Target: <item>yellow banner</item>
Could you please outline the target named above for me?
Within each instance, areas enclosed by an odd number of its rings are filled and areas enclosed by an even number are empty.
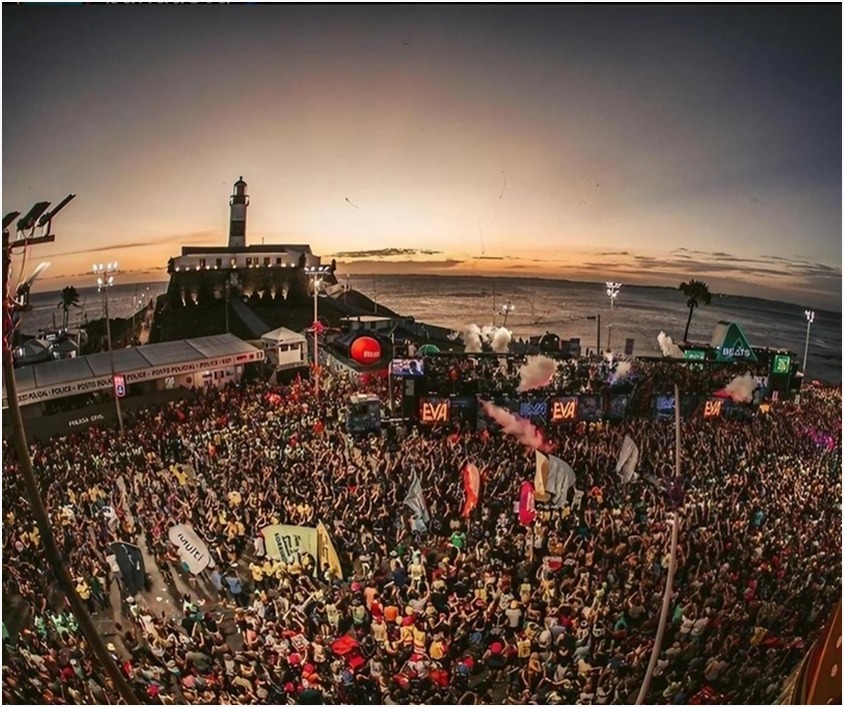
[[[299,554],[308,553],[315,561],[318,555],[317,546],[317,530],[313,528],[279,524],[265,527],[262,532],[264,538],[266,553],[271,559],[280,559],[288,564],[299,560]]]
[[[319,522],[316,529],[317,535],[319,558],[319,566],[321,574],[326,564],[330,568],[335,577],[342,581],[343,577],[340,560],[327,529],[322,522]]]

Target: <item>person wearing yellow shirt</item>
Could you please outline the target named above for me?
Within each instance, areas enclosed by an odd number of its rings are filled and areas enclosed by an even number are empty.
[[[280,582],[284,577],[286,573],[286,566],[284,562],[280,559],[273,560],[273,573],[275,577]]]
[[[262,564],[256,563],[258,562],[254,562],[249,565],[252,574],[252,578],[255,585],[256,589],[263,589],[264,585],[264,573]]]
[[[430,657],[436,661],[442,661],[446,654],[447,645],[443,638],[442,634],[438,633],[432,642],[430,648]]]
[[[75,589],[80,598],[87,606],[89,613],[93,614],[95,610],[91,589],[87,582],[81,577],[76,577]]]
[[[270,558],[264,558],[262,566],[263,573],[266,579],[268,580],[274,577],[275,571],[274,565]]]

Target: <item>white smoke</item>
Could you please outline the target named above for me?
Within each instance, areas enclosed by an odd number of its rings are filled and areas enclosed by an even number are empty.
[[[476,324],[469,324],[464,329],[462,333],[462,340],[463,338],[465,352],[470,353],[480,353],[482,349],[481,330]]]
[[[484,344],[489,345],[494,353],[507,353],[509,349],[509,345],[512,339],[512,333],[505,328],[501,328],[490,325],[486,325],[482,328],[474,324],[469,324],[462,330],[461,337],[464,343],[464,350],[468,353],[478,353],[482,352]]]
[[[619,381],[625,378],[629,374],[632,369],[632,362],[625,360],[621,360],[617,365],[614,372],[613,381]]]
[[[501,327],[496,330],[492,338],[491,345],[493,352],[498,353],[507,353],[509,349],[509,345],[512,339],[512,334],[508,329]]]
[[[675,344],[670,336],[666,335],[664,331],[661,330],[657,338],[660,348],[664,356],[675,358],[685,358],[679,347]]]
[[[480,336],[483,342],[487,344],[491,344],[495,335],[497,334],[498,328],[492,325],[486,325],[480,329]]]
[[[756,388],[756,381],[750,373],[746,373],[741,376],[737,376],[728,384],[724,390],[734,402],[741,403],[747,403],[752,402],[754,392]]]
[[[540,431],[529,421],[498,407],[487,401],[481,401],[484,412],[498,423],[504,433],[517,437],[520,443],[530,448],[548,452],[548,447],[545,442]]]
[[[519,372],[520,382],[517,391],[522,392],[544,387],[550,384],[557,370],[557,362],[545,356],[529,356],[525,364],[520,367]]]

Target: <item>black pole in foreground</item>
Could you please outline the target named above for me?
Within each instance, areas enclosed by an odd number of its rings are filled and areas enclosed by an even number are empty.
[[[108,651],[93,623],[92,619],[77,592],[57,545],[34,473],[23,423],[18,402],[11,343],[11,332],[3,331],[2,371],[8,402],[7,414],[11,416],[13,437],[19,472],[23,480],[32,512],[40,532],[45,554],[83,634],[97,659],[125,704],[138,704],[138,699]],[[11,256],[8,234],[4,232],[2,249],[4,310],[11,306],[8,289],[8,281]],[[6,319],[5,325],[11,320]]]

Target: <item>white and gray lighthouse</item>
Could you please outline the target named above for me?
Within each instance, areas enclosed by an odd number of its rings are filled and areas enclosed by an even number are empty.
[[[242,176],[238,180],[234,185],[234,191],[230,200],[230,222],[229,239],[228,244],[229,248],[244,248],[246,245],[245,241],[246,227],[246,212],[249,201],[246,192],[247,185]]]

